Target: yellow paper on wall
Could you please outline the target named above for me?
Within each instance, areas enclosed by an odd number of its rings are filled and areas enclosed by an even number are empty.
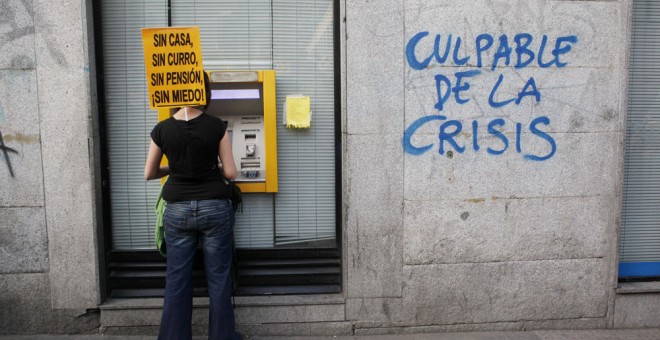
[[[287,128],[310,128],[311,115],[310,96],[286,96],[286,124]]]

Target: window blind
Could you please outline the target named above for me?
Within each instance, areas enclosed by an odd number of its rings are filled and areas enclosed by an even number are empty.
[[[211,70],[239,70],[272,69],[272,9],[270,0],[226,0],[214,1],[192,0],[171,0],[173,26],[199,26],[204,68]]]
[[[641,1],[635,0],[633,4],[633,19],[630,57],[628,106],[625,148],[624,183],[622,223],[619,247],[620,257],[620,276],[660,276],[660,2],[647,0]]]
[[[301,94],[311,96],[312,122],[310,129],[287,129],[282,125],[278,125],[278,149],[280,177],[280,188],[275,205],[276,217],[276,244],[280,246],[325,240],[335,238],[335,205],[334,112],[333,3],[327,0],[311,1],[273,1],[273,53],[274,65],[277,72],[277,91],[278,107],[284,102],[286,95]],[[281,110],[278,110],[278,120],[281,121]]]
[[[102,27],[106,123],[111,215],[112,221],[112,243],[114,250],[154,248],[154,232],[155,218],[153,210],[156,198],[160,189],[158,181],[144,182],[143,171],[150,138],[149,133],[157,121],[157,112],[149,109],[148,105],[141,32],[141,27],[167,27],[167,2],[160,0],[129,1],[125,0],[102,0]]]
[[[243,212],[236,215],[236,243],[239,248],[259,248],[281,246],[300,246],[314,241],[335,239],[335,146],[333,6],[330,0],[281,1],[259,0],[233,1],[171,0],[171,21],[173,26],[200,26],[203,62],[206,70],[237,70],[276,69],[277,123],[282,122],[282,105],[286,95],[303,94],[311,97],[313,115],[311,129],[294,130],[278,125],[278,162],[279,192],[275,194],[245,194]],[[132,249],[153,248],[153,205],[159,189],[159,182],[143,182],[142,173],[151,129],[157,121],[157,113],[148,109],[140,27],[167,27],[167,0],[130,2],[113,0],[103,2],[104,57],[106,78],[106,109],[110,176],[113,241],[113,249]]]

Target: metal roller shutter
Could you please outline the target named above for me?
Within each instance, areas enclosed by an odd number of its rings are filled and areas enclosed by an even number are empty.
[[[633,1],[633,21],[630,57],[628,109],[626,127],[624,183],[622,223],[619,247],[620,257],[619,277],[623,278],[660,276],[660,2],[651,0]]]

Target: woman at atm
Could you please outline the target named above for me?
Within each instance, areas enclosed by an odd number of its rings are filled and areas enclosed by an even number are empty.
[[[226,124],[221,120],[204,113],[205,107],[182,107],[169,118],[158,123],[151,132],[151,140],[144,171],[146,181],[169,175],[169,179],[165,182],[162,193],[167,205],[163,218],[167,255],[166,285],[163,311],[158,339],[191,339],[192,305],[193,284],[192,279],[192,264],[199,240],[202,246],[210,300],[209,315],[209,339],[241,339],[236,331],[231,298],[232,284],[230,275],[232,259],[234,212],[229,198],[231,194],[224,179],[234,179],[237,175]],[[209,76],[205,75],[207,103],[210,102]],[[159,166],[163,155],[167,156],[169,166]],[[218,157],[222,165],[218,166]]]

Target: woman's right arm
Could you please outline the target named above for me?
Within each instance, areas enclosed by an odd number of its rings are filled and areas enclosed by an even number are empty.
[[[150,180],[160,178],[169,175],[169,167],[165,166],[161,167],[160,165],[163,154],[161,149],[151,140],[144,170],[144,176],[145,180]]]
[[[225,133],[219,144],[219,155],[222,166],[223,175],[227,178],[231,180],[235,179],[237,176],[237,171],[232,151],[231,144],[228,133]]]

